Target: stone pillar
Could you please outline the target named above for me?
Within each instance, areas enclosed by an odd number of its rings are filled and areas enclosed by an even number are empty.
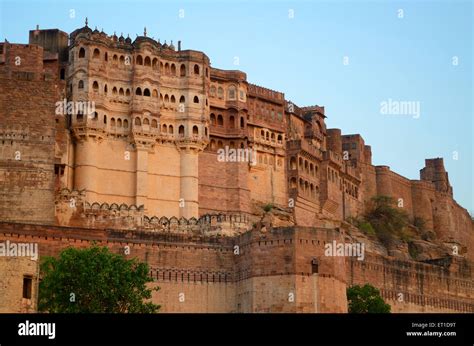
[[[138,206],[142,205],[146,206],[147,202],[148,194],[148,148],[137,146],[136,159],[136,181],[135,200],[135,204]]]
[[[198,151],[188,147],[180,149],[180,213],[180,217],[189,218],[194,217],[198,218],[198,211],[199,207],[198,200]]]
[[[97,182],[99,179],[99,174],[97,166],[97,156],[100,152],[99,144],[94,140],[90,138],[85,138],[87,139],[77,140],[75,148],[74,189],[80,190],[85,189],[86,191],[86,200],[95,202],[97,194]]]

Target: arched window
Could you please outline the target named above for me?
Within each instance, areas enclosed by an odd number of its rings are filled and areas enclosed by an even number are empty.
[[[231,100],[235,100],[236,98],[236,90],[235,86],[230,86],[228,90],[228,98]]]
[[[199,65],[195,64],[194,67],[194,73],[195,75],[199,75],[200,74],[200,70]]]
[[[165,94],[165,98],[164,99],[165,103],[168,103],[169,101],[169,95],[167,94]]]
[[[107,84],[105,84],[104,89],[104,93],[107,94],[108,90]]]
[[[168,130],[169,134],[174,134],[174,130],[173,125],[169,125],[169,129]]]
[[[171,95],[170,102],[172,103],[176,103],[176,100],[174,95]]]
[[[185,126],[181,125],[179,127],[178,133],[180,136],[184,136],[184,127]]]
[[[175,64],[171,64],[171,74],[172,76],[176,76],[176,68]]]
[[[217,125],[219,126],[223,126],[223,119],[222,115],[219,114],[217,118]]]
[[[124,128],[128,128],[128,121],[126,118],[123,122],[123,126]]]
[[[135,120],[135,125],[137,126],[141,126],[141,122],[140,118],[136,117]]]
[[[216,124],[216,118],[215,114],[211,113],[210,117],[211,125],[215,126]]]
[[[104,61],[108,61],[108,54],[107,51],[104,55]]]
[[[142,91],[140,87],[136,89],[136,95],[142,96],[140,95],[142,95]]]
[[[114,119],[112,116],[111,121],[111,127],[115,127],[116,125],[115,117]]]
[[[107,117],[105,114],[103,118],[103,123],[106,124],[107,124]]]
[[[282,135],[278,135],[277,140],[278,143],[281,144],[282,144]]]
[[[182,77],[186,76],[186,68],[184,64],[181,64],[180,69],[180,76]]]
[[[118,57],[115,53],[113,56],[113,62],[116,63],[118,62]]]
[[[138,55],[136,59],[136,64],[139,65],[143,65],[143,59],[141,55]]]
[[[212,86],[210,89],[210,94],[211,96],[215,96],[216,92],[216,90],[215,86]]]
[[[217,143],[218,150],[219,149],[223,149],[223,142],[219,140]]]
[[[229,119],[229,128],[235,128],[235,118],[234,116],[230,116]]]
[[[242,116],[240,119],[240,127],[243,128],[244,128],[244,119]]]
[[[84,58],[85,56],[85,50],[82,46],[79,51],[79,58]]]
[[[199,99],[198,96],[194,96],[193,101],[195,103],[199,103]]]
[[[185,96],[183,95],[181,95],[179,102],[180,103],[185,103]]]
[[[144,89],[144,94],[142,95],[149,97],[151,96],[150,92],[151,91],[147,88]]]
[[[153,97],[157,98],[158,97],[158,93],[156,89],[153,89],[152,94]]]
[[[170,73],[170,68],[169,63],[165,63],[165,75],[169,75]]]
[[[78,89],[83,89],[84,87],[84,82],[81,80],[79,80],[78,85]]]
[[[155,71],[158,67],[158,59],[156,58],[154,58],[152,62],[152,67]]]
[[[117,88],[115,87],[113,87],[112,94],[115,95],[117,94]]]
[[[198,135],[199,133],[198,127],[197,126],[193,126],[193,135]]]
[[[295,176],[294,178],[293,176],[290,180],[290,188],[294,189],[297,188],[297,184]]]
[[[224,91],[222,87],[219,87],[217,91],[218,98],[223,98],[224,94]]]
[[[151,127],[153,128],[157,128],[158,126],[157,127],[157,122],[154,118],[151,123]]]
[[[291,157],[290,160],[290,169],[292,170],[296,170],[297,168],[297,161],[295,157]]]
[[[205,135],[207,138],[208,134],[208,129],[206,126],[205,131]]]
[[[95,48],[93,52],[93,58],[95,59],[100,57],[100,53],[99,49]]]
[[[124,96],[124,89],[122,88],[119,89],[119,94],[120,96]]]
[[[119,61],[120,59],[120,63],[121,65],[125,64],[125,59],[123,55],[121,55]]]
[[[211,149],[214,150],[216,149],[216,143],[214,139],[212,139],[210,145]]]
[[[119,118],[117,121],[117,127],[122,127],[122,120]]]
[[[168,129],[166,124],[165,123],[162,127],[162,131],[163,133],[167,133]]]
[[[149,125],[150,123],[148,119],[149,118],[144,118],[143,123],[143,125]]]
[[[127,88],[126,91],[126,96],[130,96],[130,89]]]
[[[146,56],[148,57],[145,57],[144,64],[146,66],[151,66],[151,61],[150,57]]]
[[[93,91],[97,92],[99,88],[98,82],[96,81],[94,81],[93,84]]]

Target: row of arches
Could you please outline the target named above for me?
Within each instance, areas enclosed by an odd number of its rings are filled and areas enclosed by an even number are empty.
[[[290,184],[290,189],[296,190],[297,188],[298,194],[299,194],[306,197],[314,199],[318,199],[319,197],[320,190],[318,185],[311,183],[306,180],[300,177],[298,183],[296,177],[292,177],[293,178],[290,178],[289,186]]]
[[[277,136],[274,132],[267,130],[261,129],[260,131],[256,130],[256,136],[254,137],[264,140],[274,142],[276,142],[280,144],[283,144],[283,138],[282,134],[278,134]]]
[[[224,126],[224,117],[220,114],[217,115],[217,117],[214,113],[210,113],[210,121],[212,126]],[[229,115],[228,119],[226,122],[226,127],[230,128],[232,129],[237,127],[236,120],[236,116],[234,115]],[[245,127],[245,122],[244,117],[240,117],[239,125],[241,129]]]
[[[146,117],[135,117],[134,120],[134,126],[140,126],[145,125],[150,126],[153,128],[158,128],[158,123],[156,119],[152,119],[150,123],[150,120]]]
[[[250,109],[257,119],[267,119],[283,121],[283,110],[281,109],[277,109],[265,103],[258,101],[250,101],[249,105],[249,109]]]
[[[135,63],[135,65],[150,67],[155,70],[159,69],[161,74],[172,76],[178,76],[178,69],[176,64],[167,62],[164,63],[159,61],[156,57],[152,59],[150,56],[143,56],[139,54],[134,57],[127,56],[114,54],[112,60],[115,64],[120,62],[121,65],[131,65]],[[201,69],[199,64],[194,64],[192,68],[192,75],[197,76],[201,76]],[[179,64],[179,76],[184,78],[187,74],[187,69],[185,64]],[[99,48],[94,48],[92,54],[92,59],[101,59],[101,53]],[[84,47],[80,47],[78,55],[79,59],[86,58],[86,50]],[[103,56],[103,61],[109,61],[108,56],[108,52],[105,52]],[[209,74],[206,72],[207,76]]]
[[[135,90],[135,96],[153,97],[158,98],[158,93],[157,89],[153,89],[137,87]],[[130,96],[131,94],[130,88],[125,89],[121,87],[118,88],[114,86],[112,89],[112,95],[125,96]],[[160,93],[159,96],[161,102],[170,103],[176,103],[176,97],[173,95],[170,96],[167,94],[164,95]],[[92,91],[99,93],[99,85],[98,81],[93,81],[92,86]],[[79,79],[78,84],[78,90],[84,89],[84,81]],[[196,94],[193,98],[193,103],[198,104],[200,103],[199,97]],[[186,99],[184,95],[180,95],[179,103],[185,103]],[[107,84],[104,84],[103,92],[106,96],[108,93],[108,88]]]
[[[237,96],[241,101],[245,101],[245,92],[242,90],[238,90],[236,86],[230,85],[227,89],[227,91],[226,95],[227,100],[237,100]],[[224,88],[220,86],[217,87],[213,85],[210,88],[210,96],[212,97],[216,97],[220,99],[224,99]]]
[[[211,150],[215,150],[224,149],[224,142],[221,140],[219,140],[211,139],[210,144],[210,148]],[[228,147],[231,149],[239,149],[237,148],[243,149],[246,147],[245,146],[244,142],[240,141],[241,142],[229,141]]]
[[[161,133],[174,135],[174,128],[172,124],[162,124],[161,127]],[[193,125],[190,133],[189,136],[197,137],[200,135],[200,131],[198,126],[197,125]],[[183,125],[179,125],[178,127],[178,131],[177,133],[179,137],[185,137],[186,135],[185,126]],[[208,132],[207,128],[205,128],[205,136],[207,136]]]
[[[289,165],[289,169],[292,170],[298,170],[301,172],[305,172],[309,175],[316,177],[318,174],[319,169],[317,164],[314,164],[306,159],[302,157],[299,157],[298,161],[298,165],[297,162],[296,156],[292,156],[290,159]]]

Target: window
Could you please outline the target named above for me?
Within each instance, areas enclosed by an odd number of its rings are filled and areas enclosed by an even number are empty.
[[[95,48],[93,52],[93,58],[95,59],[100,57],[100,53],[99,49]]]
[[[98,90],[99,86],[97,81],[94,81],[93,84],[93,89],[96,93]]]
[[[144,94],[142,95],[149,97],[151,96],[150,92],[151,91],[147,88],[144,89]]]
[[[172,103],[175,103],[176,101],[175,97],[173,94],[170,99],[171,104]]]
[[[244,119],[242,116],[240,119],[240,127],[243,128],[244,128]]]
[[[199,99],[198,96],[194,96],[193,102],[195,103],[199,103]]]
[[[108,53],[106,52],[104,56],[104,61],[108,61]]]
[[[154,58],[152,62],[152,67],[155,71],[158,67],[158,59],[156,58]]]
[[[193,135],[198,135],[199,133],[198,127],[197,126],[193,126]]]
[[[318,263],[317,259],[312,259],[311,264],[311,268],[312,274],[317,274],[318,272]]]
[[[168,130],[169,134],[174,134],[174,129],[172,125],[169,125],[169,132]]]
[[[135,125],[140,126],[141,126],[141,122],[140,118],[136,117],[138,118],[135,118]]]
[[[185,97],[183,94],[180,98],[179,103],[185,103]]]
[[[230,86],[232,87],[229,87],[228,93],[228,97],[230,100],[234,100],[236,97],[236,88],[234,86]]]
[[[146,66],[151,66],[151,61],[150,57],[146,56],[148,57],[145,57],[144,64]]]
[[[78,89],[83,89],[84,87],[84,83],[81,79],[78,83]]]
[[[79,58],[84,58],[85,56],[85,49],[81,47],[79,51]]]
[[[30,276],[24,276],[23,281],[23,298],[27,299],[31,299],[32,293],[32,277]]]
[[[215,126],[216,124],[216,119],[215,114],[212,113],[210,116],[211,125]]]
[[[216,94],[216,90],[215,86],[212,86],[210,89],[210,94],[211,96],[215,96]]]
[[[171,64],[171,74],[172,76],[176,76],[176,68],[175,64]]]
[[[149,125],[150,123],[148,119],[149,118],[145,118],[143,122],[143,125]]]
[[[65,79],[65,70],[64,68],[60,70],[60,79],[63,80]]]
[[[234,128],[235,126],[235,118],[234,116],[230,116],[229,121],[229,126],[230,128]]]
[[[222,87],[219,87],[217,92],[218,98],[223,98],[224,94],[224,91]]]
[[[103,122],[105,124],[107,124],[107,117],[108,116],[104,115]]]
[[[180,76],[182,77],[186,76],[186,68],[184,64],[181,64],[180,69]]]
[[[200,70],[199,65],[195,64],[194,67],[194,73],[195,75],[199,75],[200,74]]]
[[[137,88],[136,91],[136,95],[137,95],[141,96],[142,94],[141,88]]]
[[[105,84],[104,89],[104,93],[107,94],[108,90],[107,84]]]
[[[219,126],[223,126],[223,119],[222,115],[219,114],[217,118],[217,125]]]
[[[153,119],[151,125],[152,128],[157,128],[158,127],[157,122],[155,119]]]
[[[119,89],[119,94],[120,96],[124,96],[124,89],[122,88]]]
[[[179,131],[178,131],[180,136],[184,136],[184,126],[182,125],[179,126]]]
[[[240,90],[239,95],[240,100],[242,100],[243,102],[244,98],[244,91]]]
[[[139,65],[143,65],[143,59],[141,55],[138,55],[136,59],[136,64]]]

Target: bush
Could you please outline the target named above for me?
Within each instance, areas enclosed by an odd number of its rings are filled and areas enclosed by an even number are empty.
[[[379,290],[369,284],[367,284],[362,287],[358,285],[353,286],[347,289],[348,311],[350,313],[391,313],[391,306],[388,304],[386,304],[380,294]]]
[[[274,207],[274,205],[270,203],[267,204],[263,206],[263,210],[266,212],[270,212]]]

